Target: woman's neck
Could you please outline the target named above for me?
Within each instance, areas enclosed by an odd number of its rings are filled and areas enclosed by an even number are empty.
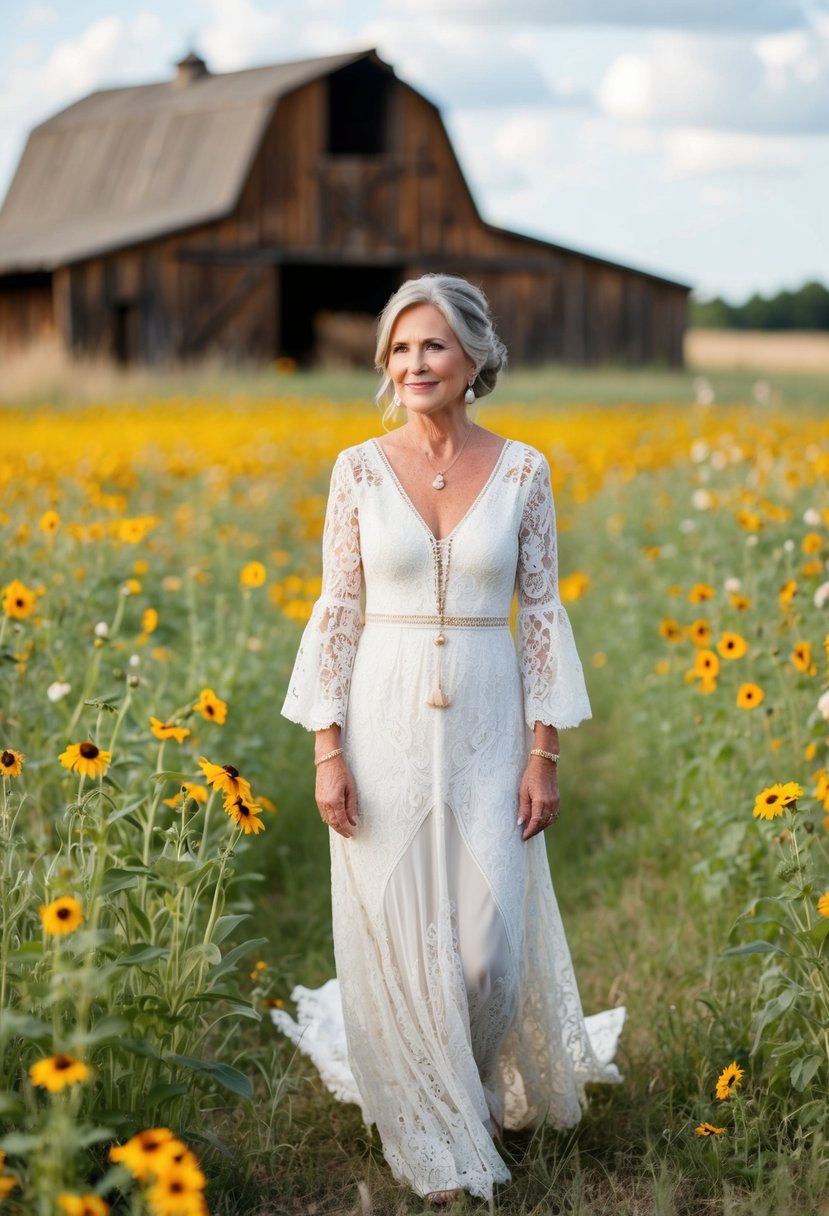
[[[410,441],[420,450],[427,449],[434,453],[454,450],[464,442],[475,425],[468,417],[465,408],[454,408],[429,415],[411,414],[406,425],[409,431]]]

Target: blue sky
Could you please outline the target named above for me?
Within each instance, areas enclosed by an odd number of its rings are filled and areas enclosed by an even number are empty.
[[[829,0],[301,0],[177,0],[175,4],[146,0],[0,0],[0,195],[5,193],[30,127],[95,87],[168,78],[175,60],[195,45],[215,72],[371,45],[408,81],[439,105],[480,210],[489,221],[661,273],[735,300],[829,275]]]

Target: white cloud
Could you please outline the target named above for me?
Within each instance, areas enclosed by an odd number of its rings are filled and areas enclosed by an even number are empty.
[[[774,136],[765,136],[689,127],[672,129],[664,133],[662,142],[664,172],[669,179],[679,179],[714,174],[777,173],[781,170],[793,171],[802,166],[809,152],[805,140]]]
[[[445,19],[469,21],[478,26],[482,23],[534,23],[540,25],[598,25],[660,29],[717,30],[784,30],[807,24],[807,0],[392,0],[389,11],[424,17],[433,12]]]
[[[198,37],[198,46],[213,71],[228,71],[242,69],[253,65],[285,61],[294,58],[333,53],[367,45],[362,37],[358,38],[337,19],[346,12],[341,0],[314,0],[280,4],[276,7],[250,0],[200,0],[200,5],[208,15],[208,23]]]

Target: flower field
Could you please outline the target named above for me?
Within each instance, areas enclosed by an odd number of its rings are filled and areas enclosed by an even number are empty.
[[[278,716],[296,644],[319,588],[319,546],[328,475],[337,451],[378,432],[377,414],[368,403],[299,394],[171,397],[101,405],[2,407],[5,443],[0,451],[0,1203],[8,1212],[100,1214],[418,1212],[419,1204],[393,1183],[354,1108],[337,1106],[271,1025],[269,1007],[288,1001],[293,983],[318,984],[332,974],[325,834],[312,803],[311,738]],[[540,448],[550,459],[558,511],[562,586],[587,674],[594,719],[562,737],[562,819],[547,843],[587,1013],[620,1002],[630,1009],[619,1058],[626,1085],[595,1091],[590,1112],[575,1133],[507,1138],[515,1179],[494,1201],[497,1213],[823,1212],[829,1044],[829,422],[819,413],[778,404],[553,406],[530,400],[481,409],[480,423]]]

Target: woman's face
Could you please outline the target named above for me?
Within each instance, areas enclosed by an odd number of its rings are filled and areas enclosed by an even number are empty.
[[[387,368],[401,402],[411,413],[430,414],[443,409],[463,405],[464,394],[475,371],[475,364],[464,351],[441,311],[431,303],[412,306],[399,315],[392,331]]]

